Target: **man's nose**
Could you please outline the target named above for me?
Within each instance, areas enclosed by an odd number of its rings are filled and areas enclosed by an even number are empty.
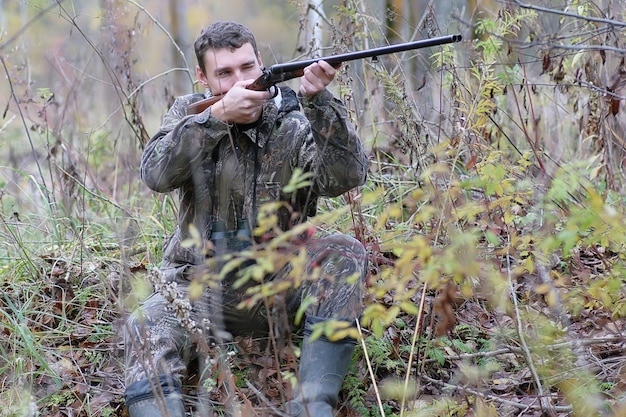
[[[236,82],[241,81],[245,79],[243,72],[239,70],[236,70],[234,76],[235,74],[235,78]]]

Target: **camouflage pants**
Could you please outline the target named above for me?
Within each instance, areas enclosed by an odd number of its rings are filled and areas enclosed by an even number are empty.
[[[304,280],[298,288],[292,287],[280,295],[286,323],[293,324],[294,315],[304,298],[314,300],[306,309],[306,315],[354,321],[361,313],[363,306],[364,286],[367,269],[367,256],[362,244],[349,236],[337,234],[309,241],[306,245],[306,258],[301,272],[305,275],[316,279]],[[190,360],[197,355],[198,339],[181,321],[165,295],[157,292],[150,297],[128,318],[125,328],[125,381],[127,386],[146,379],[155,381],[166,376],[179,385]],[[275,323],[281,319],[272,311],[267,313],[263,303],[258,303],[250,308],[238,309],[237,305],[246,298],[242,289],[236,289],[224,284],[218,289],[207,289],[202,297],[189,303],[189,319],[194,323],[208,323],[215,328],[200,335],[206,338],[227,332],[233,336],[253,334],[257,335],[268,328],[268,314]],[[295,261],[268,278],[274,283],[287,278],[298,268]],[[180,275],[185,266],[164,268],[163,273]],[[189,287],[180,281],[178,288],[184,295]]]

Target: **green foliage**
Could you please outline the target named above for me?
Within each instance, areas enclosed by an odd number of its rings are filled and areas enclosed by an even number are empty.
[[[452,399],[446,398],[434,400],[431,404],[423,404],[414,411],[408,414],[412,417],[441,416],[447,416],[451,417],[456,416],[464,416],[468,411],[468,406],[465,404],[460,404]]]
[[[390,341],[384,338],[372,337],[367,337],[365,341],[367,352],[375,373],[385,374],[389,372],[395,373],[403,370],[404,362],[394,354],[392,345]]]
[[[226,258],[220,276],[203,277],[191,287],[192,295],[200,296],[206,285],[215,285],[225,273],[255,258],[235,286],[249,286],[242,308],[279,301],[281,294],[303,284],[306,253],[284,251],[315,228],[354,234],[367,246],[371,262],[367,299],[361,319],[362,333],[333,322],[317,328],[315,335],[358,337],[366,346],[356,354],[342,392],[353,415],[384,416],[493,415],[506,410],[502,398],[538,414],[542,400],[555,407],[551,414],[588,416],[601,412],[620,416],[619,344],[612,337],[621,333],[626,317],[624,252],[626,223],[622,170],[623,102],[603,87],[624,73],[612,42],[623,34],[620,29],[585,17],[607,17],[591,4],[575,1],[550,19],[550,43],[545,43],[544,12],[509,4],[475,22],[475,38],[429,51],[424,87],[411,92],[403,82],[409,75],[391,61],[341,75],[340,96],[352,100],[356,91],[383,91],[385,109],[371,109],[369,102],[355,104],[354,119],[370,113],[373,126],[358,126],[367,143],[374,143],[371,175],[367,183],[348,197],[321,200],[320,215],[284,234],[276,226],[280,204],[264,206],[255,234],[276,236],[269,242],[242,252],[243,261]],[[176,196],[151,194],[138,182],[138,143],[123,141],[144,127],[128,98],[137,98],[150,125],[167,107],[158,97],[171,95],[171,88],[152,87],[159,76],[137,83],[145,72],[132,62],[130,50],[117,54],[125,58],[105,68],[111,79],[78,62],[51,72],[65,75],[62,83],[31,84],[29,59],[37,59],[26,43],[2,50],[8,76],[24,99],[24,117],[10,105],[0,127],[4,177],[0,179],[0,372],[3,376],[1,416],[32,416],[36,404],[45,415],[121,415],[120,371],[116,321],[153,291],[143,275],[160,261],[162,244],[176,227]],[[355,44],[385,39],[371,29],[378,19],[349,2],[336,7],[341,23],[328,22],[336,49],[355,49]],[[247,399],[263,397],[247,390],[253,372],[244,366],[206,378],[204,389],[211,394],[234,388]],[[295,373],[278,362],[262,370],[282,388],[265,397],[278,402]],[[86,73],[89,80],[115,85],[113,99],[103,99],[81,81]],[[266,282],[263,277],[290,263],[294,272],[283,282]],[[129,28],[138,43],[150,31],[139,13]],[[284,191],[291,192],[310,185],[311,178],[297,171]],[[105,115],[93,111],[92,98],[120,107]],[[313,299],[305,299],[297,317],[300,323]],[[203,244],[198,231],[188,246]],[[123,83],[142,86],[126,92]],[[72,96],[89,96],[89,105]],[[13,5],[9,25],[17,21]],[[70,68],[83,75],[72,79]],[[73,17],[63,21],[79,26]],[[71,95],[63,87],[72,83]]]
[[[554,378],[543,372],[565,368],[585,383],[584,398],[595,398],[598,382],[576,371],[570,353],[552,356],[543,347],[569,337],[549,311],[530,316],[510,303],[511,280],[525,280],[548,269],[550,282],[530,284],[530,291],[541,295],[548,308],[577,315],[584,311],[603,311],[618,319],[623,318],[624,305],[622,253],[624,246],[624,218],[621,207],[603,182],[594,182],[599,172],[597,154],[582,162],[563,163],[549,175],[536,176],[544,161],[533,149],[534,133],[525,127],[528,119],[520,119],[513,127],[513,132],[519,129],[528,144],[515,143],[501,115],[511,101],[511,85],[524,85],[526,68],[516,63],[509,64],[510,40],[538,17],[534,10],[503,10],[500,19],[479,21],[476,32],[487,36],[477,41],[470,78],[445,78],[458,100],[458,109],[463,116],[462,144],[452,141],[430,149],[438,163],[427,168],[421,182],[406,186],[405,197],[400,201],[381,199],[389,187],[362,196],[363,204],[373,204],[372,212],[377,214],[370,231],[379,237],[381,252],[393,254],[393,264],[380,266],[370,288],[373,298],[386,301],[368,304],[361,322],[380,338],[401,314],[420,315],[415,279],[434,289],[449,281],[456,283],[465,297],[473,297],[485,291],[488,302],[511,312],[538,336],[530,341],[533,354],[527,359],[541,364],[538,378]],[[448,364],[447,347],[463,354],[493,348],[486,337],[469,344],[464,340],[442,338],[439,343],[426,343],[422,354],[441,367]],[[574,275],[567,279],[551,263],[556,256],[564,265],[581,264],[581,254],[597,258],[601,268],[581,279]],[[432,56],[437,66],[454,66],[454,58],[446,48]],[[480,365],[491,372],[500,368],[500,364],[487,360]],[[532,98],[521,89],[524,108],[529,111]],[[568,386],[561,376],[553,380],[566,391]],[[480,142],[489,131],[492,143]],[[407,213],[405,207],[413,207],[416,211]],[[421,184],[426,192],[416,191]],[[498,136],[507,140],[493,140]],[[554,387],[550,381],[545,387]]]

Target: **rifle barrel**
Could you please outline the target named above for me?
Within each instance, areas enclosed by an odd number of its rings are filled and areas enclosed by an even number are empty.
[[[365,50],[323,57],[300,61],[272,65],[269,69],[270,73],[277,74],[286,73],[300,70],[312,64],[322,60],[332,64],[338,64],[359,59],[377,57],[383,55],[417,49],[441,45],[449,43],[460,42],[463,37],[459,34],[450,35],[398,44],[386,46]]]

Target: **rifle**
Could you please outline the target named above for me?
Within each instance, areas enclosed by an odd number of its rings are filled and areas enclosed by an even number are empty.
[[[457,34],[386,46],[325,57],[280,64],[276,64],[264,70],[262,75],[246,88],[250,90],[258,91],[269,90],[277,84],[295,78],[303,76],[306,67],[321,60],[323,60],[336,67],[338,67],[341,63],[359,59],[372,58],[372,62],[376,62],[379,56],[394,53],[457,42],[461,42],[462,38],[461,34]],[[203,111],[221,99],[222,95],[209,97],[193,103],[188,106],[188,114],[195,114]]]

